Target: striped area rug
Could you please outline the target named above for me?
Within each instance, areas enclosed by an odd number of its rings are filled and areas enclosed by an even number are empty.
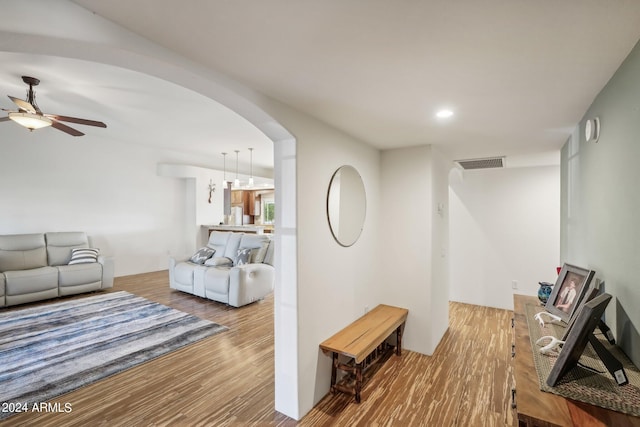
[[[145,299],[123,291],[119,291],[29,308],[0,313],[0,403],[5,407],[0,413],[0,420],[12,415],[9,407],[19,410],[25,409],[150,360],[207,337],[228,329],[220,325]]]

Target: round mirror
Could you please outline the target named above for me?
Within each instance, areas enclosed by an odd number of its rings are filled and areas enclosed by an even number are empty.
[[[361,177],[354,167],[346,165],[339,168],[332,177],[329,187],[327,198],[327,215],[331,231],[336,241],[341,245],[347,247],[353,245],[358,239],[362,231],[364,223],[366,211],[366,198],[364,185]]]

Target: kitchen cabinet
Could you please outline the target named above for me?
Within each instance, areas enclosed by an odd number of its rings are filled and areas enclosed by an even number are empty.
[[[242,190],[232,190],[231,193],[231,202],[232,206],[236,206],[245,204],[244,203],[244,193],[246,193]]]

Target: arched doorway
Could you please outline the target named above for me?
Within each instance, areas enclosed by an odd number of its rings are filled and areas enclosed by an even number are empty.
[[[140,46],[129,44],[117,47],[105,44],[37,35],[6,33],[12,35],[0,41],[0,52],[10,52],[61,57],[94,62],[129,69],[165,80],[197,92],[218,102],[245,118],[274,142],[274,156],[275,208],[277,212],[275,240],[276,244],[275,264],[276,272],[275,307],[275,394],[276,410],[294,418],[298,417],[298,376],[287,374],[291,359],[297,356],[297,323],[283,320],[297,317],[297,302],[295,297],[297,286],[296,139],[260,106],[257,95],[220,75],[162,50],[151,53]],[[40,31],[46,32],[45,27],[38,27]]]

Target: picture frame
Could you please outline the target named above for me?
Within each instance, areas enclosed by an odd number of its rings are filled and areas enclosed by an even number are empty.
[[[552,292],[545,306],[545,310],[561,318],[563,322],[568,323],[574,314],[588,289],[589,285],[595,274],[595,271],[565,263],[561,270]]]
[[[571,317],[561,339],[561,341],[566,341],[572,328],[577,318],[584,307],[585,304],[592,300],[600,293],[600,289],[596,287],[592,287],[588,289],[588,290]]]
[[[572,327],[556,361],[551,370],[546,382],[549,386],[554,387],[572,368],[576,366],[594,330],[597,326],[612,296],[606,293],[602,293],[583,305]]]

